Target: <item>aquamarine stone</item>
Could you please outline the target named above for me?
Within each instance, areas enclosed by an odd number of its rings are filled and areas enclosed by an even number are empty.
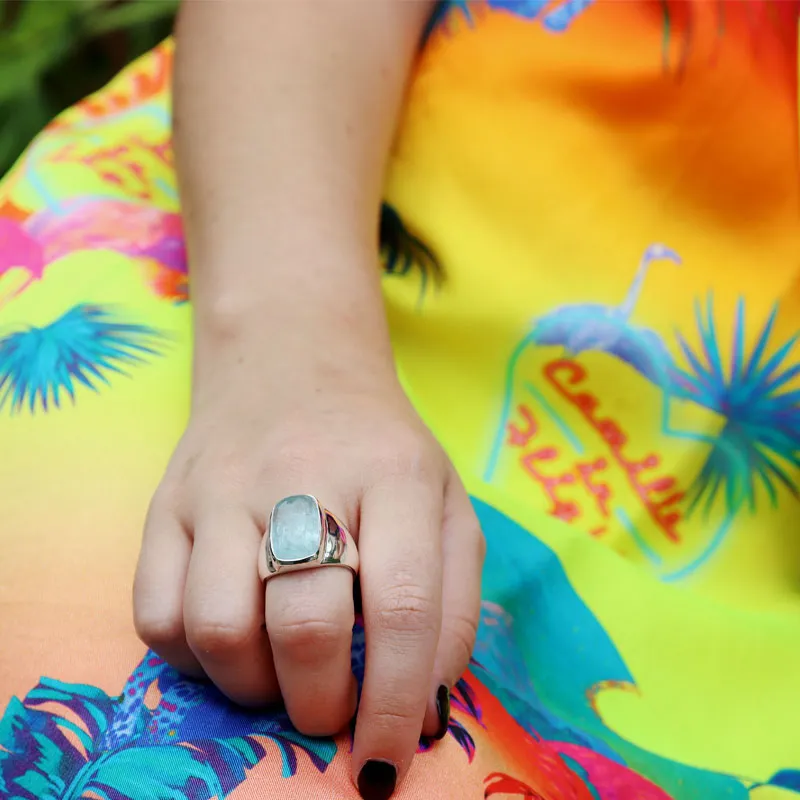
[[[270,540],[272,551],[278,561],[297,561],[309,558],[316,554],[321,544],[321,526],[318,506],[312,497],[304,495],[286,497],[278,503],[273,510],[270,531]]]

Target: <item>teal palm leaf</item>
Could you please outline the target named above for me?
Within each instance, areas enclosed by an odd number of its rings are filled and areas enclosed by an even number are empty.
[[[57,800],[82,800],[86,797],[96,796],[105,800],[175,800],[223,798],[227,795],[222,782],[211,764],[203,759],[189,746],[180,745],[143,748],[131,747],[103,755],[87,764]]]
[[[700,347],[693,348],[679,332],[677,338],[685,359],[686,368],[674,367],[673,393],[716,411],[726,419],[723,429],[712,446],[712,450],[690,492],[691,509],[703,502],[707,511],[722,492],[731,511],[746,503],[754,511],[759,490],[765,491],[773,505],[777,504],[779,487],[799,497],[795,473],[800,466],[800,389],[794,387],[800,375],[800,366],[791,355],[800,333],[776,342],[773,333],[778,310],[776,305],[759,331],[751,348],[746,347],[745,301],[739,299],[730,348],[731,358],[727,365],[723,359],[715,318],[713,296],[709,295],[704,312],[699,302],[694,309]]]
[[[43,679],[22,702],[13,698],[0,722],[0,797],[9,800],[197,800],[225,800],[246,778],[247,774],[264,756],[280,757],[282,776],[291,777],[298,771],[298,755],[302,752],[317,771],[324,772],[337,751],[332,739],[308,739],[293,729],[284,711],[256,714],[232,707],[212,686],[189,682],[152,654],[148,654],[128,681],[123,695],[110,697],[95,687]],[[160,697],[156,708],[148,707],[143,698],[152,687]]]
[[[101,385],[109,385],[109,374],[127,375],[126,367],[139,365],[160,354],[166,337],[154,328],[121,320],[111,309],[93,305],[82,304],[74,307],[45,327],[31,327],[0,338],[0,410],[8,406],[14,414],[26,407],[33,414],[39,406],[46,413],[51,404],[58,408],[65,394],[74,403],[79,385],[96,392]]]

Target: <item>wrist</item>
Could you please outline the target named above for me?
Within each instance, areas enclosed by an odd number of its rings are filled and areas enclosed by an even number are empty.
[[[222,382],[249,383],[248,393],[265,392],[292,395],[299,391],[309,391],[338,386],[352,389],[383,380],[396,380],[392,350],[380,290],[365,292],[362,288],[357,301],[337,295],[323,300],[315,291],[310,297],[297,290],[288,298],[263,300],[254,292],[251,297],[226,294],[209,303],[196,304],[194,318],[194,393],[218,386]]]

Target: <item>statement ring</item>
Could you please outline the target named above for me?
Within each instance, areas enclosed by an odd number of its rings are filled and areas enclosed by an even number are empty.
[[[346,567],[355,575],[358,571],[359,559],[355,543],[344,525],[312,495],[292,495],[281,500],[272,508],[267,529],[260,548],[258,569],[260,578],[265,580],[283,573],[331,566]]]

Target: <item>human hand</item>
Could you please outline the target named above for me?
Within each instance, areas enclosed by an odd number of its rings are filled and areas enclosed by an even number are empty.
[[[359,362],[352,371],[306,369],[285,383],[245,390],[234,358],[196,386],[191,421],[152,500],[133,589],[136,630],[145,643],[183,673],[210,678],[231,700],[251,707],[283,699],[293,724],[306,735],[332,735],[346,726],[356,711],[356,684],[349,664],[354,614],[352,572],[339,566],[276,575],[262,586],[256,568],[259,547],[271,507],[285,495],[312,494],[347,526],[358,544],[366,647],[366,668],[352,755],[354,778],[364,798],[388,797],[409,766],[421,733],[442,736],[446,731],[450,689],[468,665],[477,627],[484,542],[468,497],[448,458],[408,402],[391,369],[372,373]]]

